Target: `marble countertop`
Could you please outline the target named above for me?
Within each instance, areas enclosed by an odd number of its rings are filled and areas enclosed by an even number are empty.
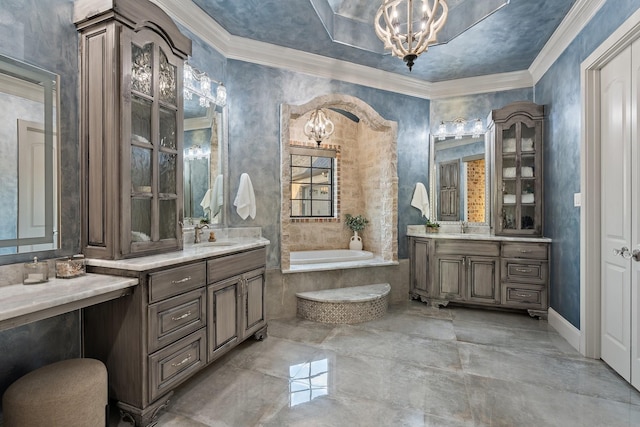
[[[140,272],[173,265],[237,252],[266,246],[270,244],[269,240],[262,237],[235,237],[237,238],[220,239],[215,242],[209,242],[205,241],[201,243],[185,245],[183,251],[176,251],[160,254],[127,259],[117,260],[87,259],[86,264],[90,266],[138,271]]]
[[[509,242],[529,242],[548,243],[552,242],[552,239],[544,237],[531,237],[509,236],[499,236],[491,234],[467,233],[450,233],[444,232],[430,233],[424,232],[424,226],[419,225],[417,226],[408,226],[407,231],[407,236],[416,237],[420,237],[436,239],[474,240],[500,241]]]
[[[331,289],[296,293],[297,297],[313,301],[335,303],[358,302],[363,302],[375,300],[382,298],[390,293],[391,287],[388,283]]]
[[[0,287],[0,330],[4,330],[78,309],[126,295],[130,288],[139,284],[137,279],[94,274],[87,274],[73,279],[61,279],[53,278],[43,284],[27,285],[19,284]]]

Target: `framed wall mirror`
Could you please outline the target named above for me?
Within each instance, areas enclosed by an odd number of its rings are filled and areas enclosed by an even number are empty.
[[[490,179],[489,160],[487,155],[489,151],[484,136],[476,137],[469,135],[452,136],[441,138],[432,135],[430,146],[430,182],[431,218],[439,222],[463,222],[477,224],[488,225],[490,220]]]
[[[0,183],[0,201],[0,246],[1,264],[24,261],[35,256],[44,258],[55,254],[60,245],[59,208],[60,204],[59,183],[59,145],[58,141],[59,115],[59,76],[53,73],[14,59],[0,55]]]
[[[210,224],[221,227],[225,225],[225,210],[224,201],[229,199],[226,197],[227,187],[227,155],[226,108],[216,105],[204,106],[200,105],[199,100],[194,97],[190,100],[185,99],[184,106],[184,189],[184,225],[188,226],[197,224],[204,220]]]

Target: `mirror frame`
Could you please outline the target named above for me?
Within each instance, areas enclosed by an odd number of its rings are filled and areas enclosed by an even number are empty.
[[[47,250],[0,255],[0,265],[22,262],[31,260],[35,257],[45,259],[59,256],[61,252],[61,245],[60,224],[61,220],[60,209],[61,205],[60,178],[60,142],[59,138],[60,124],[60,76],[54,73],[4,55],[0,55],[0,73],[25,81],[26,83],[39,85],[43,87],[44,100],[43,104],[44,112],[44,145],[52,149],[45,149],[45,176],[52,177],[55,167],[57,180],[54,192],[54,183],[52,179],[45,180],[45,233],[43,237],[4,239],[0,240],[4,247],[48,243],[53,243],[54,232],[58,234],[58,242],[56,248]],[[53,147],[56,147],[56,157],[57,161],[54,165]],[[54,208],[57,213],[57,224],[54,224]],[[56,202],[54,207],[54,197]]]
[[[220,128],[219,155],[221,158],[221,171],[218,173],[223,175],[223,193],[224,203],[220,212],[220,222],[213,224],[209,224],[209,226],[218,229],[227,227],[227,206],[225,206],[229,200],[229,172],[228,167],[229,163],[228,154],[228,105],[221,106],[213,103],[210,107],[212,110],[212,114],[220,113]],[[187,229],[193,228],[194,224],[187,224],[185,223],[183,227]],[[213,117],[209,118],[208,115],[204,120],[212,121]],[[183,209],[183,221],[187,219]],[[185,183],[183,181],[183,187],[185,187]],[[209,172],[211,175],[211,171],[209,168]]]
[[[464,220],[452,221],[441,221],[437,219],[439,198],[436,186],[436,181],[437,171],[435,159],[436,145],[438,142],[438,137],[432,134],[430,136],[429,159],[429,184],[430,206],[430,218],[441,224],[461,224]],[[491,163],[491,158],[492,152],[489,139],[485,133],[483,135],[475,139],[479,140],[483,139],[485,147],[485,221],[477,223],[469,223],[465,221],[468,225],[484,226],[489,227],[491,223],[492,202],[491,195],[491,178],[492,174]],[[470,138],[473,134],[463,134],[461,138]]]

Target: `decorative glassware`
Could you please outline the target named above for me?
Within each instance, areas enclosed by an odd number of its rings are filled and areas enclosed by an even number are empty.
[[[37,256],[36,258],[35,256],[33,262],[25,263],[23,267],[23,284],[27,285],[43,283],[48,281],[48,266],[46,262],[38,262]]]

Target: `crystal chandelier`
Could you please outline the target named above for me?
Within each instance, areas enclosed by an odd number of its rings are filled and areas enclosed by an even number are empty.
[[[334,124],[326,115],[324,111],[318,108],[310,114],[310,118],[305,125],[304,130],[304,134],[310,139],[316,141],[318,148],[322,141],[329,137],[334,131]]]
[[[227,96],[226,89],[222,83],[212,79],[204,72],[198,70],[186,63],[184,64],[184,98],[191,100],[194,94],[199,98],[199,105],[202,107],[208,107],[212,104],[223,106],[225,105]],[[213,83],[217,84],[216,95],[215,98],[211,91],[211,84]]]
[[[384,43],[384,48],[391,50],[393,56],[401,57],[411,70],[417,57],[428,49],[428,47],[437,42],[437,34],[445,24],[448,13],[448,7],[445,0],[384,0],[376,14],[374,22],[376,34]]]

